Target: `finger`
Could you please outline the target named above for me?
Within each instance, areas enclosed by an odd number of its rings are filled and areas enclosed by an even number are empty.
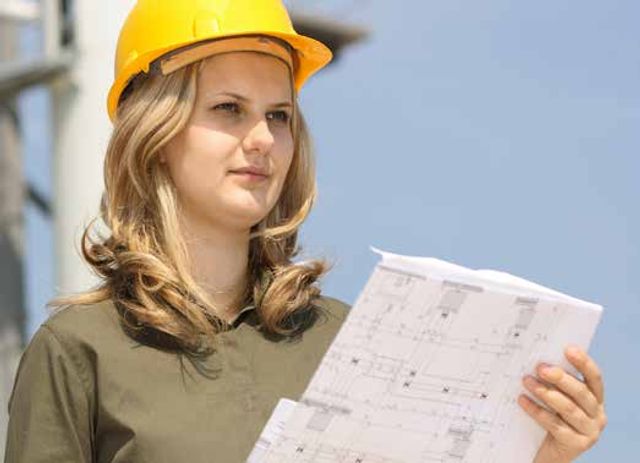
[[[586,384],[561,368],[542,364],[537,368],[537,372],[541,379],[552,385],[565,394],[581,407],[590,417],[595,418],[600,414],[600,406],[595,396]]]
[[[558,416],[550,412],[537,404],[523,393],[518,398],[518,403],[525,412],[530,416],[544,429],[549,432],[552,437],[564,446],[570,448],[572,452],[580,453],[594,445],[598,437],[581,435]]]
[[[604,386],[601,372],[595,361],[581,349],[573,345],[566,350],[566,356],[572,365],[581,372],[585,379],[585,382],[596,398],[599,404],[603,404],[604,400]]]
[[[573,429],[558,416],[550,412],[537,404],[530,398],[523,394],[518,397],[518,403],[526,413],[530,416],[544,429],[560,442],[567,442],[578,433]]]
[[[552,410],[558,413],[563,420],[581,434],[586,435],[590,435],[597,432],[597,425],[595,421],[587,416],[584,410],[580,408],[577,404],[566,395],[553,387],[544,384],[531,376],[524,377],[523,383],[528,390],[536,397],[546,404]]]

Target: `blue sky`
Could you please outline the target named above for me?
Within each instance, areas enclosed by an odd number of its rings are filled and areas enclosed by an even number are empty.
[[[372,32],[368,41],[347,51],[340,61],[312,80],[302,92],[301,101],[316,140],[320,199],[301,236],[305,256],[326,255],[336,264],[324,283],[324,292],[352,304],[377,261],[368,245],[400,253],[439,257],[473,268],[492,268],[507,271],[570,294],[605,305],[605,314],[591,350],[605,373],[610,423],[601,443],[580,462],[627,461],[640,450],[640,373],[637,369],[640,292],[640,216],[638,209],[640,162],[640,90],[640,27],[640,3],[632,0],[506,1],[415,0],[402,2],[370,1],[293,2],[336,13],[350,22],[366,26]],[[26,215],[37,234],[28,238],[27,260],[40,274],[30,275],[28,304],[39,308],[53,282],[51,223],[32,210]],[[47,195],[51,190],[46,146],[51,145],[51,135],[41,118],[24,118],[27,176]],[[21,97],[22,113],[41,114],[48,110],[46,94],[37,88]],[[38,36],[24,36],[32,45]]]
[[[640,3],[632,1],[537,1],[425,1],[395,2],[369,1],[349,10],[348,21],[370,28],[370,40],[349,50],[335,66],[313,79],[300,96],[315,138],[318,154],[320,196],[316,209],[303,230],[302,241],[307,256],[326,255],[337,264],[324,283],[324,292],[353,304],[377,260],[367,248],[371,244],[394,252],[439,257],[470,267],[504,270],[605,306],[605,313],[591,350],[605,373],[610,423],[600,444],[580,462],[627,461],[640,450],[640,373],[637,368],[640,290],[640,215],[636,204],[640,195],[640,93],[639,89]]]

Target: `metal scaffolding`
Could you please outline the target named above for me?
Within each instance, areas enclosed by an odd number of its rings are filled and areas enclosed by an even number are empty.
[[[22,257],[23,241],[22,220],[23,194],[18,129],[14,98],[6,97],[0,100],[0,376],[0,402],[5,405],[11,391],[12,380],[20,350],[21,332],[23,324]],[[16,55],[16,27],[5,10],[0,18],[0,63],[14,60]],[[3,437],[6,430],[6,417],[3,412],[0,422],[0,431]]]
[[[46,212],[48,205],[26,181],[23,171],[23,158],[17,97],[22,91],[32,86],[46,84],[71,69],[72,57],[70,52],[63,52],[63,34],[60,17],[68,11],[69,1],[44,0],[40,3],[17,0],[2,0],[0,4],[0,406],[5,411],[0,414],[0,459],[4,458],[4,440],[7,422],[6,407],[11,391],[15,372],[25,339],[24,333],[26,316],[25,305],[25,268],[24,264],[25,246],[24,212],[26,203],[31,200]],[[17,50],[23,23],[37,23],[45,33],[45,44],[43,56],[25,61]]]

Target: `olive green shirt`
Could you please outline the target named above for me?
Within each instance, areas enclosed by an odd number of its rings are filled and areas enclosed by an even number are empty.
[[[183,461],[194,463],[240,463],[246,460],[280,397],[298,400],[346,316],[349,307],[335,299],[320,296],[313,304],[319,307],[321,316],[295,340],[275,340],[264,336],[259,329],[257,312],[251,306],[245,307],[230,329],[219,334],[218,351],[200,363],[191,361],[184,355],[151,347],[135,341],[124,332],[114,305],[111,301],[85,306],[72,306],[53,315],[36,333],[22,356],[9,406],[10,417],[5,460],[11,463],[65,462],[172,463]]]

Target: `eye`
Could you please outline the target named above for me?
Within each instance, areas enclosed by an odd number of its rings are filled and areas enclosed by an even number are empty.
[[[233,102],[225,102],[227,103],[222,103],[217,105],[213,107],[213,110],[220,111],[228,112],[236,114],[240,113],[240,109],[238,104]]]
[[[290,116],[288,112],[284,111],[273,111],[275,112],[268,113],[267,118],[268,116],[268,119],[283,123],[288,123],[290,119]]]

